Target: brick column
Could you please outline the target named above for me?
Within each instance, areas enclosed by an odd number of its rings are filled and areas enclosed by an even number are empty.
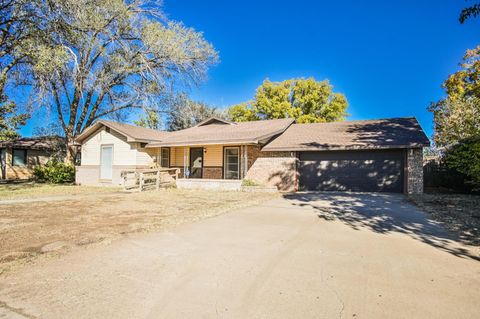
[[[407,149],[407,194],[419,194],[423,193],[423,148],[413,148],[411,149]]]

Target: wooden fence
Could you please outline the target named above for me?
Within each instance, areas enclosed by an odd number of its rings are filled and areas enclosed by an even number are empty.
[[[156,189],[157,190],[162,187],[166,187],[170,186],[174,184],[178,178],[179,172],[179,168],[160,168],[156,169],[147,169],[125,170],[120,173],[123,179],[123,184],[124,190],[136,191],[140,191]]]

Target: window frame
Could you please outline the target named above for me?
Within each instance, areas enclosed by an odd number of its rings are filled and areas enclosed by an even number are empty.
[[[27,160],[27,149],[24,149],[12,148],[12,166],[19,167],[25,167],[28,165]],[[15,163],[15,152],[18,151],[22,151],[23,153],[23,164],[20,165]]]
[[[162,147],[160,150],[160,163],[159,161],[160,167],[165,168],[170,168],[170,148],[168,147]],[[166,151],[168,155],[167,155],[166,159],[168,163],[167,166],[163,166],[164,155],[163,153],[164,149]]]
[[[240,180],[240,169],[241,165],[240,161],[241,161],[240,151],[240,147],[238,146],[225,146],[223,149],[223,175],[224,179],[235,180]],[[227,160],[227,150],[229,150],[230,149],[237,149],[237,156],[236,154],[237,160],[237,178],[228,178],[227,175],[227,168],[229,164]]]

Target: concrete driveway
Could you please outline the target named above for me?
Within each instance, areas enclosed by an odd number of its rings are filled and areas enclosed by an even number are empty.
[[[296,194],[192,224],[180,227],[172,232],[131,236],[110,245],[76,250],[61,258],[41,262],[2,279],[0,283],[0,317],[15,318],[272,318],[480,318],[480,263],[469,249],[453,239],[426,216],[404,201],[402,196],[372,194]]]

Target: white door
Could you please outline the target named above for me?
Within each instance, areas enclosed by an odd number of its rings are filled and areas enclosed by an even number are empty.
[[[105,180],[111,180],[112,178],[113,153],[113,146],[102,146],[101,149],[101,156],[100,179]]]

